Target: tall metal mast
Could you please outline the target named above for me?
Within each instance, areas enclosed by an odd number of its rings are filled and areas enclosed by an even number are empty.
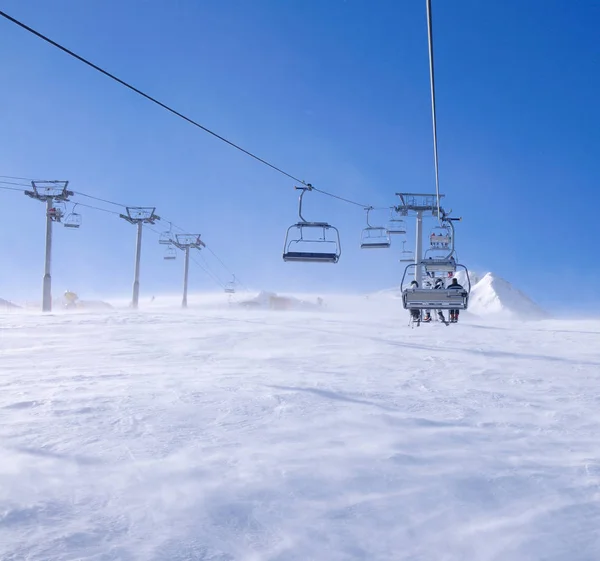
[[[139,302],[139,283],[142,239],[142,230],[144,224],[153,224],[161,218],[155,214],[155,207],[126,207],[126,215],[120,213],[120,217],[132,224],[137,225],[136,249],[135,258],[134,277],[132,301],[132,308],[137,310]]]
[[[438,212],[438,201],[442,199],[445,195],[432,194],[400,193],[395,193],[400,199],[400,205],[394,208],[398,213],[404,216],[411,214],[416,216],[416,234],[415,257],[415,267],[414,280],[418,282],[420,287],[422,280],[422,269],[421,264],[423,257],[422,224],[422,220],[425,213],[431,213],[434,217]]]
[[[189,268],[190,249],[202,249],[205,245],[199,234],[177,234],[175,238],[171,240],[174,246],[175,246],[184,252],[185,256],[184,261],[184,273],[183,288],[182,307],[187,309],[187,304]]]
[[[52,228],[53,222],[61,222],[65,214],[66,208],[65,202],[68,201],[70,196],[73,196],[73,192],[68,190],[68,181],[62,181],[55,180],[51,181],[32,181],[32,191],[27,190],[23,193],[31,198],[46,203],[46,231],[45,254],[45,264],[43,282],[43,287],[42,310],[49,313],[52,309],[51,269],[52,259]]]

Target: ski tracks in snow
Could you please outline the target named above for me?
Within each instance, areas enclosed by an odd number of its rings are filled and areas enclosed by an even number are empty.
[[[3,461],[0,465],[0,558],[36,561],[99,560],[239,560],[243,561],[370,560],[586,560],[600,557],[599,465],[597,373],[600,367],[600,322],[582,326],[565,322],[482,324],[467,322],[442,329],[437,324],[410,331],[397,310],[345,312],[189,311],[4,317],[0,339],[0,428]]]

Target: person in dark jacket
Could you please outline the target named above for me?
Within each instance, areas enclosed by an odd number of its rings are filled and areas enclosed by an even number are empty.
[[[435,279],[434,289],[439,290],[443,290],[445,289],[443,279],[439,277]],[[444,323],[446,323],[446,320],[442,310],[437,310],[437,314],[439,319]]]
[[[411,318],[413,322],[420,323],[421,319],[421,314],[420,310],[416,309],[411,309],[410,312],[411,314]],[[419,285],[417,281],[413,280],[410,284],[410,289],[418,289]]]
[[[464,290],[463,286],[459,284],[456,278],[453,278],[451,283],[448,287],[448,289],[457,290]],[[457,309],[453,309],[455,310],[450,310],[450,322],[452,323],[456,323],[458,322],[459,314],[459,310]]]

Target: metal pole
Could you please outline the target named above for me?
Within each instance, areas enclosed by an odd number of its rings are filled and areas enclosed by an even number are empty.
[[[414,280],[418,283],[421,288],[422,276],[422,268],[421,264],[422,258],[422,211],[418,211],[416,219],[416,237],[415,260],[415,275]]]
[[[189,245],[185,247],[184,271],[183,295],[182,304],[182,308],[187,308],[187,301],[188,285],[189,263],[189,255],[190,249]]]
[[[132,308],[137,310],[139,299],[139,287],[140,265],[141,255],[142,237],[142,233],[143,225],[142,221],[137,221],[137,239],[136,244],[135,267],[133,289]]]
[[[49,196],[46,200],[46,234],[45,257],[45,270],[43,280],[43,295],[42,310],[49,313],[52,309],[51,276],[52,241],[52,221],[50,211],[53,205],[53,198]]]

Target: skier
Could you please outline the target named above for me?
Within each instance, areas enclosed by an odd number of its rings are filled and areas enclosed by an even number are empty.
[[[458,283],[457,279],[453,278],[451,283],[448,287],[449,290],[464,290],[464,287]],[[456,323],[458,322],[459,314],[459,310],[457,309],[452,309],[454,310],[450,310],[450,322],[452,323]]]
[[[429,278],[433,279],[434,275],[433,273],[429,272],[427,272],[426,276],[427,276],[426,280],[424,282],[424,287],[427,288],[431,289],[432,287],[432,281],[428,280]],[[430,310],[426,308],[424,317],[422,321],[426,323],[430,323],[432,320],[430,312]]]
[[[416,309],[411,309],[410,312],[411,316],[411,320],[416,323],[419,324],[421,320],[421,315],[420,310]],[[412,280],[410,284],[410,288],[411,290],[418,289],[419,287],[418,283],[416,280]]]
[[[443,279],[439,277],[435,279],[434,289],[439,290],[443,290],[445,289]],[[447,324],[447,322],[443,313],[442,310],[437,310],[437,313],[438,317],[443,323]]]

